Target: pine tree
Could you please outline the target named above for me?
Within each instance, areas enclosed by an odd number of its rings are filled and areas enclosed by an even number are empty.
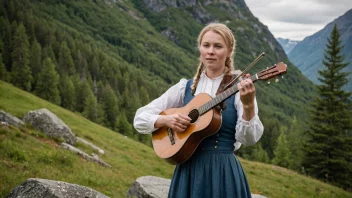
[[[112,128],[114,128],[114,126],[116,119],[118,111],[118,101],[114,92],[108,83],[106,85],[103,90],[103,104],[106,118],[105,120],[107,121],[106,125]]]
[[[76,103],[76,97],[75,88],[71,78],[66,75],[65,75],[60,78],[59,88],[61,101],[61,106],[72,111],[76,110],[75,109]]]
[[[35,82],[37,79],[37,77],[40,72],[42,65],[41,67],[42,57],[42,50],[40,45],[35,39],[32,43],[31,48],[31,52],[30,50],[31,55],[30,60],[30,65],[32,72],[34,80]]]
[[[58,66],[59,64],[59,72],[60,74],[65,73],[71,75],[75,74],[75,68],[73,59],[71,55],[70,49],[68,47],[66,41],[62,42],[60,48]]]
[[[40,97],[58,105],[60,104],[60,99],[58,86],[59,82],[59,76],[55,69],[55,67],[50,58],[46,58],[43,62],[43,67],[40,72],[38,76],[38,79],[34,93]]]
[[[30,67],[29,66],[29,45],[28,38],[26,34],[26,30],[23,24],[21,23],[17,26],[12,42],[12,67],[11,82],[16,86],[27,91],[30,91],[31,87],[32,76]],[[15,23],[13,23],[14,25],[15,27]]]
[[[116,120],[115,126],[116,124],[116,130],[120,133],[125,135],[129,137],[133,137],[133,131],[132,126],[127,120],[126,114],[123,110],[118,116]]]
[[[342,87],[347,83],[348,73],[340,71],[349,64],[344,63],[344,59],[341,53],[342,47],[340,41],[340,35],[336,25],[335,25],[327,44],[325,52],[325,59],[322,63],[326,66],[324,70],[319,71],[319,79],[322,84],[318,86],[318,95],[313,100],[311,108],[311,120],[309,134],[310,138],[305,146],[306,156],[305,155],[304,165],[308,173],[317,178],[351,189],[352,185],[352,166],[351,159],[352,161],[351,118],[351,102],[349,98],[352,94],[344,91]]]
[[[275,158],[274,156],[273,160],[273,163],[280,166],[285,167],[289,167],[291,162],[290,161],[291,157],[291,153],[288,147],[288,143],[287,141],[285,132],[282,132],[278,138],[277,143],[277,145],[274,151]]]
[[[87,98],[86,98],[84,106],[83,115],[90,120],[97,123],[98,121],[98,106],[97,101],[92,91],[90,91]]]
[[[2,61],[2,56],[0,52],[0,80],[7,81],[9,80],[9,75],[7,71],[5,66]]]

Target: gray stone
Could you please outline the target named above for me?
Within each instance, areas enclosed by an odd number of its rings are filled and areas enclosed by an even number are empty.
[[[111,167],[110,165],[105,162],[96,155],[94,154],[91,156],[87,154],[81,150],[73,146],[66,143],[61,143],[60,146],[62,148],[67,149],[73,152],[78,154],[84,158],[85,159],[89,161],[93,161],[107,167]]]
[[[17,127],[20,127],[24,125],[25,123],[23,121],[16,117],[4,111],[0,110],[0,121],[5,122],[6,122],[11,125],[13,125]]]
[[[66,142],[74,146],[77,140],[75,136],[72,132],[70,128],[59,118],[54,114],[47,109],[43,108],[43,109],[36,110],[34,111],[30,111],[24,116],[23,121],[29,123],[38,130],[41,131],[51,137],[62,138]]]
[[[74,198],[109,198],[101,193],[89,188],[75,184],[66,183],[66,182],[57,181],[35,178],[28,179],[19,186],[13,189],[5,198]]]
[[[104,154],[104,150],[101,149],[95,145],[81,138],[77,137],[77,141],[89,146],[100,153],[100,154]]]
[[[144,177],[139,177],[131,186],[129,189],[127,196],[129,198],[166,198],[168,197],[168,193],[171,181],[172,180],[153,176],[142,176]],[[256,194],[252,194],[252,198],[267,198],[267,197],[260,195]]]
[[[165,198],[168,196],[169,186],[170,186],[171,180],[153,176],[142,176],[144,177],[139,177],[132,185],[129,189],[127,197],[129,198],[133,197],[138,198]]]

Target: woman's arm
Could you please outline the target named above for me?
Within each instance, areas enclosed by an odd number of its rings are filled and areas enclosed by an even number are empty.
[[[249,79],[241,81],[237,86],[240,92],[235,95],[235,105],[237,110],[238,118],[236,125],[236,130],[235,137],[237,141],[247,146],[252,145],[259,141],[263,133],[264,128],[258,116],[258,111],[257,102],[255,96],[255,88],[253,82]]]
[[[161,116],[159,114],[164,110],[170,108],[175,108],[183,106],[183,101],[185,89],[187,83],[187,79],[181,79],[178,83],[171,87],[163,94],[158,98],[154,100],[147,105],[142,107],[137,110],[135,115],[134,122],[134,127],[138,132],[143,134],[147,134],[151,133],[161,126],[165,124],[164,119],[160,119]]]

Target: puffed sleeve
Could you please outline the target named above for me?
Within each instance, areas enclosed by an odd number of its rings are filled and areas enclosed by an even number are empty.
[[[241,145],[242,144],[246,146],[249,146],[254,144],[259,141],[263,133],[264,129],[264,127],[258,115],[258,110],[256,98],[254,102],[255,104],[255,114],[253,118],[249,121],[247,121],[242,118],[243,112],[243,105],[240,99],[240,95],[238,92],[235,96],[235,105],[237,110],[238,118],[236,125],[236,130],[235,137],[237,142],[235,144],[235,150],[237,150]]]
[[[158,129],[154,127],[155,122],[159,117],[161,112],[166,109],[182,107],[186,84],[187,84],[187,79],[181,79],[178,83],[169,88],[166,92],[159,97],[154,100],[147,105],[142,107],[137,110],[134,119],[134,128],[140,133],[145,134],[149,134]]]

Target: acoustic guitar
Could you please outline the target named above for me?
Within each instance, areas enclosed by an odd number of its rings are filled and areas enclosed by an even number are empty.
[[[209,95],[205,93],[201,93],[196,96],[185,106],[181,108],[171,108],[163,111],[159,115],[168,115],[178,113],[188,115],[191,119],[191,123],[184,132],[176,132],[167,127],[162,127],[152,133],[152,142],[156,155],[166,160],[173,165],[180,164],[189,159],[203,139],[215,134],[220,128],[222,121],[221,109],[215,107],[239,91],[235,85],[230,87],[213,98]],[[287,65],[281,62],[250,77],[253,82],[259,80],[267,80],[286,73],[287,69]]]

